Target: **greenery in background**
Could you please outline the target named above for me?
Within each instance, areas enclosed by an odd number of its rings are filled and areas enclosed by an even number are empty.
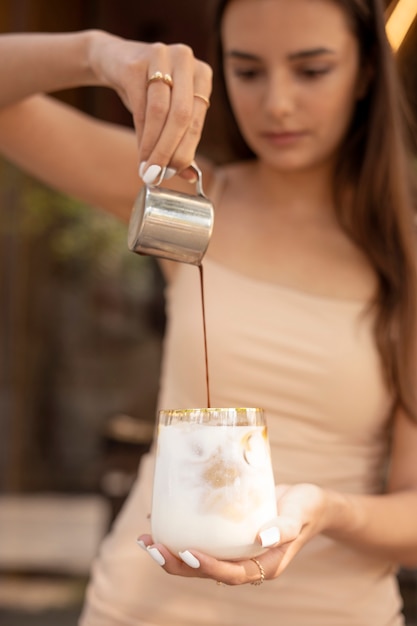
[[[6,163],[0,163],[1,211],[0,228],[3,233],[20,238],[41,240],[48,250],[52,261],[63,271],[95,278],[121,278],[126,288],[133,284],[137,289],[138,273],[145,273],[150,264],[148,258],[131,253],[127,247],[127,225],[109,214],[58,192],[40,183]]]

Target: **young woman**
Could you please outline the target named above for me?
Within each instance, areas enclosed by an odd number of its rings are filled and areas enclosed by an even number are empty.
[[[254,561],[222,562],[191,549],[175,556],[148,535],[154,453],[145,458],[129,499],[97,559],[81,621],[82,626],[215,626],[281,625],[292,626],[399,626],[404,623],[395,575],[398,565],[417,565],[417,504],[416,301],[415,190],[396,73],[384,29],[382,2],[372,0],[222,0],[217,13],[221,66],[218,74],[237,126],[229,125],[246,156],[220,168],[197,158],[216,209],[215,229],[204,263],[212,406],[261,406],[266,410],[277,490],[278,516],[257,538],[268,550]],[[167,168],[171,187],[189,191],[190,165],[199,138],[210,88],[210,71],[185,49],[122,42],[100,32],[69,36],[79,63],[70,62],[63,39],[38,43],[56,51],[43,73],[14,91],[0,117],[0,147],[6,156],[63,190],[126,217],[138,187],[135,176],[138,140],[141,177],[149,183]],[[161,261],[168,283],[166,292],[168,320],[159,405],[166,408],[203,406],[206,398],[199,278],[195,267]],[[135,116],[136,135],[96,122],[42,97],[15,102],[30,93],[86,82],[114,87]],[[135,549],[134,540],[141,530],[140,545],[144,550]]]

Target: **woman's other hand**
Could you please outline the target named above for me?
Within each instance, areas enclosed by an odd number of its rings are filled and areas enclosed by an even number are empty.
[[[260,582],[262,567],[264,574],[264,580],[270,580],[279,576],[286,568],[301,548],[313,537],[326,528],[327,493],[319,487],[309,484],[300,484],[293,486],[282,485],[277,487],[278,516],[261,530],[257,539],[261,545],[267,549],[256,559],[260,565],[250,559],[235,561],[221,561],[191,548],[175,556],[163,544],[154,544],[151,535],[142,535],[138,540],[139,545],[146,550],[153,559],[170,574],[191,577],[209,578],[227,585],[237,585]]]

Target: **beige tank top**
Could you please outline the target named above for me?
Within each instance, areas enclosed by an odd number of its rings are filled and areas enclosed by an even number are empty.
[[[356,493],[379,493],[383,488],[388,452],[393,403],[385,386],[372,332],[372,318],[365,314],[366,302],[324,298],[246,277],[210,259],[210,248],[204,264],[209,369],[212,407],[261,406],[266,413],[276,483],[311,482],[337,490]],[[134,537],[149,525],[154,457],[154,450],[142,460],[139,477],[132,490],[126,506],[104,548],[101,568],[97,569],[95,595],[90,593],[90,603],[106,606],[106,612],[116,617],[110,622],[136,626],[294,626],[400,626],[404,624],[393,563],[374,558],[320,535],[304,546],[281,577],[257,586],[220,587],[210,580],[169,576],[133,545]],[[159,402],[160,408],[187,408],[204,406],[207,402],[199,268],[179,263],[175,278],[166,291],[167,320]],[[97,619],[97,624],[111,623]]]

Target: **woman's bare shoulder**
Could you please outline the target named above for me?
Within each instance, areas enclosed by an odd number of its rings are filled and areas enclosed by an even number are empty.
[[[253,164],[249,161],[239,161],[218,165],[203,160],[200,166],[202,171],[205,184],[205,189],[209,192],[221,182],[233,183],[234,180],[238,183],[247,176]]]

